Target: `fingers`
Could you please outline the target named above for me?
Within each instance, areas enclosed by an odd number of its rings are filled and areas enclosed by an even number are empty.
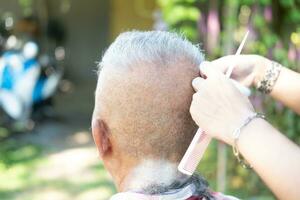
[[[236,68],[240,68],[242,67],[247,69],[247,66],[251,66],[252,65],[258,60],[258,56],[254,55],[227,55],[229,56],[224,56],[215,60],[211,61],[211,63],[213,66],[215,68],[223,72],[223,73],[227,73],[226,72],[230,66],[234,66]]]
[[[241,93],[248,97],[251,95],[251,90],[248,88],[244,86],[238,82],[232,79],[230,79],[230,80]]]
[[[213,67],[219,70],[225,74],[228,69],[228,68],[234,64],[235,55],[228,55],[230,56],[225,56],[212,61],[211,60],[211,64],[213,65]]]
[[[206,76],[208,78],[212,78],[222,75],[221,71],[214,68],[214,66],[211,62],[205,61],[200,64],[200,72],[201,74]]]
[[[202,86],[202,83],[206,80],[202,79],[204,78],[198,77],[194,79],[193,78],[192,85],[193,87],[196,92],[199,91]]]
[[[207,78],[207,77],[209,73],[209,69],[206,69],[211,67],[211,65],[209,61],[204,61],[200,64],[199,69],[200,67],[200,73],[203,77]]]
[[[205,61],[200,64],[200,74],[204,77],[214,80],[226,78],[224,74],[223,74],[221,70],[219,70],[215,64],[219,64],[221,67],[221,63],[219,62],[223,59],[219,59],[211,62]],[[194,89],[196,92],[200,90],[206,80],[206,79],[199,77],[198,77],[193,80],[192,85]],[[239,85],[238,89],[242,90],[242,94],[243,93],[248,96],[249,96],[250,93],[248,88],[241,88],[243,87]],[[230,56],[226,57],[229,58]],[[247,89],[247,91],[245,90]],[[236,83],[235,84],[236,86]]]
[[[200,64],[200,74],[202,74],[202,77],[205,77],[211,79],[216,79],[222,76],[224,76],[220,70],[214,69],[212,64],[210,63],[212,62],[205,61]],[[203,84],[206,80],[206,79],[199,77],[197,77],[192,81],[192,85],[194,89],[196,92],[199,91]]]

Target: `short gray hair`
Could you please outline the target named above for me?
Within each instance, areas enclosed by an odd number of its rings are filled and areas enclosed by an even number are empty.
[[[99,67],[99,71],[104,66],[110,66],[110,65],[123,67],[128,66],[139,63],[148,63],[161,66],[171,64],[170,62],[175,63],[179,62],[181,58],[189,61],[193,65],[199,65],[203,61],[204,57],[199,46],[200,45],[195,45],[186,39],[183,35],[165,31],[131,31],[129,32],[125,32],[119,35],[116,39],[110,46],[104,54],[101,61]]]
[[[199,65],[203,60],[203,55],[197,45],[194,45],[182,36],[174,33],[159,31],[133,31],[122,33],[110,46],[105,53],[100,64],[103,70],[99,77],[99,80],[114,82],[115,86],[102,85],[107,87],[107,94],[103,92],[101,97],[101,89],[99,89],[98,96],[106,100],[106,108],[114,113],[114,117],[111,117],[108,123],[112,133],[116,135],[119,147],[128,153],[143,158],[146,156],[158,157],[164,159],[178,159],[182,157],[196,131],[197,127],[190,115],[189,110],[190,105],[194,91],[191,84],[192,80],[199,75]],[[162,141],[162,137],[168,141],[170,145],[165,145]],[[146,74],[137,69],[148,70]],[[98,106],[95,112],[101,112]],[[179,77],[175,80],[169,76]],[[135,83],[141,77],[140,83]],[[98,81],[99,86],[104,82]],[[147,145],[144,145],[144,141],[147,141]],[[172,88],[174,92],[169,92]],[[173,89],[174,85],[178,86]],[[130,77],[128,80],[126,76]]]

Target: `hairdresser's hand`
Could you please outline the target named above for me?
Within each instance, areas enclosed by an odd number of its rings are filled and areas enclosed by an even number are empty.
[[[225,56],[215,60],[211,62],[215,68],[219,69],[220,70],[225,74],[229,67],[234,66],[233,72],[232,73],[231,78],[234,79],[239,82],[243,85],[248,87],[252,86],[256,86],[256,83],[260,80],[261,80],[264,74],[266,67],[271,64],[270,63],[271,61],[266,58],[263,57],[258,55],[228,55],[230,56]]]
[[[254,113],[253,107],[247,97],[240,93],[240,92],[227,77],[218,70],[214,68],[212,62],[203,62],[200,66],[201,75],[204,74],[207,78],[205,79],[198,77],[193,80],[193,86],[196,92],[193,96],[193,98],[190,110],[192,117],[199,127],[212,137],[219,139],[231,145],[233,142],[233,137],[232,132],[242,124],[247,117]]]

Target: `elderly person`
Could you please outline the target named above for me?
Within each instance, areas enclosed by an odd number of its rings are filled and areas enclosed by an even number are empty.
[[[105,167],[110,173],[119,192],[110,199],[121,199],[125,200],[142,199],[187,199],[191,200],[204,199],[236,199],[236,198],[213,192],[209,189],[205,180],[198,175],[188,177],[177,171],[177,167],[193,137],[198,128],[190,116],[189,110],[192,99],[193,91],[191,81],[199,75],[199,65],[203,60],[203,56],[198,48],[174,33],[156,31],[144,32],[134,31],[121,34],[111,45],[105,53],[100,64],[100,72],[95,97],[95,107],[92,122],[92,130],[94,139]]]

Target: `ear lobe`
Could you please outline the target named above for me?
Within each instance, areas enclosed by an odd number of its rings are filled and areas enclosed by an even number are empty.
[[[98,149],[98,151],[101,157],[102,157],[110,150],[111,146],[111,144],[108,136],[109,132],[106,123],[102,120],[95,119],[92,123],[92,132],[95,143]]]

